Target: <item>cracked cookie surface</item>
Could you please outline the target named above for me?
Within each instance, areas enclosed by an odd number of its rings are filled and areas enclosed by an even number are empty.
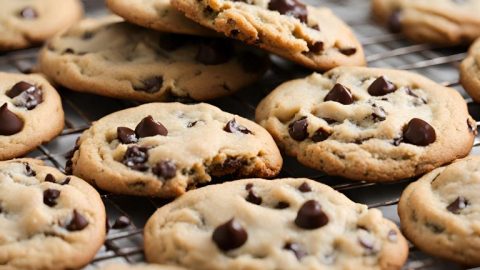
[[[471,156],[444,167],[436,169],[408,186],[401,196],[398,212],[401,219],[402,229],[407,237],[418,247],[423,251],[466,265],[480,265],[480,200],[478,193],[480,186],[480,156]]]
[[[105,236],[105,209],[98,193],[84,181],[74,176],[67,176],[50,167],[44,166],[41,161],[30,159],[21,159],[9,161],[0,162],[0,269],[16,270],[78,269],[87,264],[94,256],[103,243]]]
[[[268,67],[268,57],[264,54],[230,40],[179,35],[162,33],[132,25],[111,17],[101,20],[85,20],[65,33],[53,39],[42,51],[40,57],[40,69],[48,76],[58,83],[73,90],[124,99],[144,101],[166,101],[177,97],[198,100],[206,100],[229,95],[261,78]]]
[[[59,95],[46,79],[39,75],[26,75],[0,72],[0,160],[5,160],[21,156],[32,150],[41,144],[49,141],[58,135],[62,130],[64,126],[64,113]]]
[[[112,192],[136,195],[166,197],[174,197],[182,194],[198,185],[210,182],[213,177],[231,176],[240,177],[273,177],[279,173],[282,163],[282,159],[278,149],[269,133],[254,122],[222,111],[215,107],[207,104],[185,105],[178,103],[152,103],[114,113],[99,120],[81,136],[72,159],[68,165],[72,167],[74,173],[101,188]]]
[[[444,87],[424,77],[410,72],[356,67],[340,67],[322,75],[318,74],[285,83],[277,88],[258,105],[255,119],[270,132],[279,145],[289,155],[296,157],[302,164],[323,171],[328,174],[341,176],[356,180],[379,182],[393,181],[420,175],[451,161],[467,155],[471,149],[476,131],[476,123],[468,113],[465,101],[454,89]]]
[[[462,62],[460,66],[460,81],[462,85],[468,93],[476,102],[480,102],[480,39],[478,39],[470,48],[467,56]]]
[[[187,17],[201,24],[224,34],[229,37],[240,40],[249,44],[253,44],[271,52],[279,55],[310,68],[318,70],[327,70],[340,65],[366,65],[362,47],[348,26],[339,19],[327,8],[307,6],[296,0],[264,0],[242,1],[218,0],[172,0],[172,5],[185,13]]]
[[[171,203],[157,210],[147,223],[144,232],[146,258],[150,262],[171,264],[203,270],[232,269],[260,269],[264,270],[309,269],[400,269],[407,257],[408,249],[406,241],[394,224],[383,218],[381,212],[375,209],[369,210],[366,205],[356,204],[340,193],[327,186],[308,179],[281,179],[275,180],[247,179],[201,188],[187,193]]]

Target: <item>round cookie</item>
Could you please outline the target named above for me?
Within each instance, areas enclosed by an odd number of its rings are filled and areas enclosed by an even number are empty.
[[[172,5],[185,13],[187,17],[205,26],[222,33],[231,38],[237,39],[247,43],[255,45],[305,66],[317,70],[327,70],[337,66],[350,66],[365,65],[365,59],[362,47],[348,26],[335,16],[329,9],[310,6],[307,6],[296,0],[260,0],[246,1],[224,0],[172,0]]]
[[[460,66],[460,81],[462,85],[475,102],[480,102],[480,38],[470,47],[467,57],[462,62]]]
[[[406,260],[408,252],[407,242],[393,223],[383,218],[381,212],[375,209],[370,210],[364,205],[354,203],[342,194],[325,185],[306,179],[284,179],[274,180],[249,179],[214,185],[188,192],[173,202],[157,210],[147,223],[144,232],[145,254],[148,261],[156,263],[166,263],[203,270],[231,269],[270,270],[303,269],[400,269]]]
[[[217,34],[215,32],[196,23],[186,18],[185,15],[181,13],[172,7],[169,0],[106,0],[106,3],[110,10],[130,22],[141,26],[153,29],[158,31],[174,33],[207,36],[213,36]]]
[[[66,167],[71,167],[74,174],[105,190],[117,193],[147,196],[170,197],[178,196],[195,187],[210,182],[212,177],[230,176],[241,177],[272,177],[278,174],[282,165],[282,158],[276,145],[269,133],[254,122],[222,111],[215,107],[207,104],[187,105],[179,103],[151,103],[111,114],[94,123],[92,127],[83,133],[78,142],[73,157]]]
[[[105,209],[98,193],[89,185],[78,177],[64,175],[57,170],[43,165],[41,161],[30,159],[20,159],[0,163],[0,264],[2,269],[17,270],[78,269],[87,264],[95,255],[98,249],[102,246],[105,236]]]
[[[0,45],[0,51],[26,48],[43,42],[51,37],[58,32],[67,28],[81,18],[83,14],[83,8],[79,0],[24,0],[20,1],[0,0],[0,5],[2,8],[0,11]]]
[[[32,150],[41,144],[49,141],[58,135],[62,130],[64,126],[64,113],[59,95],[46,79],[39,75],[29,75],[6,73],[0,73],[0,160],[5,160],[21,156]]]
[[[181,267],[163,265],[151,264],[139,264],[135,265],[119,264],[110,264],[106,266],[99,269],[106,270],[187,270],[184,268],[179,268]]]
[[[270,132],[279,145],[287,154],[295,157],[303,164],[331,175],[343,176],[355,180],[362,180],[376,182],[388,182],[421,175],[455,159],[466,156],[471,149],[476,132],[476,123],[468,113],[465,101],[454,89],[444,87],[420,75],[403,71],[355,67],[339,67],[323,75],[317,74],[282,84],[260,103],[256,112],[256,120]]]
[[[161,33],[119,21],[115,17],[102,20],[86,20],[50,41],[40,54],[40,69],[48,76],[61,85],[73,90],[97,94],[111,97],[142,101],[167,101],[173,97],[190,98],[197,100],[206,100],[229,95],[261,78],[269,66],[267,55],[228,40]]]
[[[389,27],[393,32],[402,32],[411,40],[422,43],[426,42],[438,44],[443,46],[448,45],[457,45],[463,43],[470,43],[480,36],[480,19],[478,15],[480,11],[480,0],[459,1],[453,0],[436,0],[434,5],[431,0],[372,0],[372,8],[374,16],[380,21]]]
[[[455,261],[464,265],[480,265],[480,198],[477,193],[480,188],[480,156],[473,156],[457,161],[450,165],[436,169],[408,186],[401,196],[398,211],[401,219],[402,229],[408,238],[420,249],[431,254]]]

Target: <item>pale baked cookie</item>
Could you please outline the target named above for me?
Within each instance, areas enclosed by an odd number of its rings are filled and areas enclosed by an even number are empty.
[[[255,45],[310,68],[320,70],[327,70],[337,66],[351,65],[366,65],[362,47],[348,26],[335,16],[329,9],[304,5],[298,0],[248,0],[244,1],[226,0],[172,0],[172,5],[185,13],[187,17],[201,24],[224,34],[229,37]]]
[[[339,67],[323,75],[318,74],[285,83],[277,88],[258,105],[255,119],[271,133],[279,145],[289,155],[296,157],[302,164],[325,172],[332,175],[337,175],[356,180],[379,182],[393,181],[420,175],[451,161],[467,155],[471,149],[476,131],[476,123],[468,113],[465,101],[454,89],[444,87],[424,77],[410,72],[381,69],[346,67]]]
[[[14,0],[0,0],[0,51],[6,50],[26,48],[41,43],[51,37],[58,32],[67,28],[81,18],[83,14],[83,8],[79,0]]]
[[[417,42],[424,42],[435,43],[441,45],[455,45],[463,43],[470,43],[480,36],[480,18],[478,14],[480,11],[480,0],[437,0],[433,1],[429,0],[372,0],[372,8],[374,16],[380,21],[389,27],[393,32],[402,32],[409,38]]]
[[[55,89],[41,75],[26,75],[0,72],[0,160],[4,160],[21,156],[32,150],[41,144],[49,141],[58,135],[62,130],[64,126],[64,114],[60,98]]]
[[[477,193],[480,188],[480,157],[472,156],[458,161],[450,165],[436,169],[408,186],[401,197],[398,211],[401,219],[402,229],[408,238],[420,249],[431,254],[455,261],[464,265],[480,265],[480,198]]]
[[[407,242],[394,224],[383,218],[381,212],[375,209],[370,210],[364,205],[354,203],[342,194],[325,185],[306,179],[284,179],[274,180],[248,179],[205,187],[187,193],[173,202],[157,210],[147,223],[144,232],[146,258],[149,262],[174,264],[199,270],[241,269],[260,270],[323,269],[400,269],[406,260],[408,252]]]
[[[480,102],[480,38],[470,47],[467,57],[462,62],[460,66],[460,81],[462,85],[468,93],[476,102]]]
[[[57,170],[43,165],[41,161],[29,159],[20,159],[0,163],[0,269],[19,270],[78,269],[87,264],[94,256],[103,243],[105,236],[105,209],[98,193],[89,185],[78,177],[64,175]]]
[[[106,3],[110,10],[132,23],[159,31],[164,32],[168,32],[182,34],[198,35],[205,36],[213,36],[217,34],[215,32],[196,23],[186,18],[184,14],[171,7],[170,0],[106,0]]]
[[[241,117],[230,114],[208,104],[186,105],[178,103],[152,103],[117,112],[105,117],[93,124],[91,128],[83,133],[78,143],[72,159],[66,167],[72,167],[74,173],[102,189],[117,193],[148,196],[171,197],[180,195],[196,186],[210,182],[212,177],[231,175],[237,177],[273,177],[279,173],[282,163],[282,159],[278,149],[269,133],[257,124]]]
[[[109,18],[101,21],[86,20],[50,41],[40,54],[40,69],[59,84],[76,91],[87,92],[112,97],[143,101],[165,101],[174,97],[191,98],[197,100],[205,100],[228,95],[261,78],[268,67],[268,57],[263,53],[226,39],[217,39],[161,33]]]
[[[184,268],[179,268],[181,267],[163,265],[151,264],[139,264],[135,265],[121,264],[110,264],[106,266],[99,269],[106,270],[187,270]]]

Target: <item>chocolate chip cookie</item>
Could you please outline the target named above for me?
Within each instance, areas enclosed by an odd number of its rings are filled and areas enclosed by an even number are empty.
[[[424,77],[410,72],[357,67],[339,67],[323,75],[314,74],[306,78],[287,82],[276,89],[258,105],[255,119],[271,133],[279,145],[289,155],[296,157],[302,164],[323,171],[328,174],[341,176],[356,180],[379,182],[393,181],[420,175],[451,161],[467,155],[471,149],[476,131],[476,123],[468,113],[465,101],[454,89],[444,87]]]
[[[441,45],[455,45],[463,43],[470,43],[480,36],[480,21],[478,14],[480,11],[480,1],[476,0],[436,0],[434,3],[429,0],[372,0],[372,7],[374,16],[380,21],[389,27],[391,31],[404,33],[407,37],[417,42],[424,42],[435,43]]]
[[[32,150],[44,142],[49,141],[55,137],[62,131],[64,124],[64,114],[60,98],[55,89],[41,75],[29,75],[6,73],[0,73],[0,160],[4,160],[21,156]]]
[[[327,186],[308,179],[284,179],[274,180],[248,179],[205,187],[187,193],[173,202],[157,210],[147,223],[144,232],[146,258],[149,262],[173,264],[203,270],[232,269],[268,270],[305,269],[400,269],[407,257],[408,250],[406,241],[394,224],[383,218],[381,212],[375,209],[370,210],[364,205],[354,203],[342,194]]]
[[[439,168],[420,178],[417,182],[410,184],[401,196],[398,210],[401,219],[402,229],[410,240],[418,247],[424,251],[465,265],[480,265],[480,198],[477,193],[480,188],[480,156],[471,156],[447,166]]]
[[[231,38],[237,39],[257,46],[313,69],[322,70],[327,70],[337,66],[352,65],[366,65],[362,47],[348,26],[335,16],[329,9],[310,6],[306,5],[297,0],[172,0],[172,5],[185,13],[187,17],[205,26],[222,33]]]
[[[112,97],[143,101],[164,101],[179,97],[197,100],[205,100],[228,95],[261,78],[268,67],[268,58],[265,54],[229,40],[169,34],[157,32],[119,21],[114,17],[99,21],[87,20],[72,28],[67,32],[53,39],[41,52],[40,61],[41,70],[59,84],[76,91],[87,92]]]
[[[169,0],[106,0],[106,3],[110,10],[132,23],[159,31],[163,32],[207,36],[213,36],[217,34],[215,32],[196,23],[186,18],[183,13],[181,13],[172,7]]]
[[[479,39],[470,47],[468,55],[462,62],[460,66],[460,81],[463,86],[468,93],[476,102],[480,102],[480,39]]]
[[[208,104],[186,105],[178,103],[151,103],[111,114],[94,123],[92,127],[83,133],[78,142],[72,160],[67,165],[72,168],[74,174],[85,179],[102,189],[117,193],[147,196],[172,197],[180,195],[196,186],[209,183],[213,177],[229,176],[234,177],[272,177],[278,174],[282,164],[282,159],[278,149],[268,132],[252,121],[224,112],[217,108]]]
[[[0,0],[0,5],[2,8],[0,12],[0,51],[6,50],[26,48],[41,43],[54,35],[54,34],[67,28],[81,18],[83,14],[83,9],[80,0],[64,0],[60,1],[54,0],[24,0],[20,1]]]
[[[89,185],[78,177],[64,175],[57,170],[43,165],[41,161],[29,159],[19,159],[0,163],[0,268],[12,270],[69,269],[78,269],[87,264],[94,256],[103,243],[105,236],[105,209],[98,193]]]
[[[184,268],[179,268],[181,267],[163,265],[151,264],[139,264],[135,265],[119,264],[110,264],[100,269],[105,270],[187,270]]]

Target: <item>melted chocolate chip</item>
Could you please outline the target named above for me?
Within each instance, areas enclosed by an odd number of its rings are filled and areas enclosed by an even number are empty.
[[[0,107],[0,135],[7,136],[13,135],[19,132],[23,129],[24,124],[22,120],[14,113],[9,110],[7,106],[7,102]]]
[[[37,18],[38,17],[38,13],[37,12],[34,8],[30,7],[25,7],[19,12],[19,16],[23,18],[24,19],[29,20],[33,20]]]
[[[290,204],[287,202],[285,202],[281,201],[280,203],[279,201],[275,207],[277,209],[285,209],[290,207]]]
[[[324,101],[332,101],[340,103],[344,105],[348,105],[353,103],[354,102],[353,97],[350,90],[344,86],[338,83],[334,85],[334,86],[325,97]]]
[[[28,163],[24,163],[25,167],[25,170],[26,176],[30,177],[32,176],[36,176],[36,172],[32,169]]]
[[[311,192],[312,190],[310,186],[307,182],[305,182],[301,184],[298,188],[298,190],[302,192],[303,193]]]
[[[43,95],[41,90],[36,86],[26,82],[22,81],[16,84],[8,91],[6,93],[7,96],[13,99],[15,98],[14,103],[16,106],[23,107],[27,108],[29,111],[33,109],[39,104],[43,101]]]
[[[51,174],[47,174],[44,180],[45,182],[56,183],[56,181],[55,177]]]
[[[372,107],[373,112],[372,112],[371,116],[374,122],[380,122],[386,120],[386,113],[382,106],[378,106],[375,104],[373,104]]]
[[[133,86],[134,90],[138,91],[142,91],[148,93],[155,93],[161,90],[164,81],[162,76],[153,76],[142,81],[142,86]]]
[[[353,47],[349,48],[345,48],[339,49],[340,53],[345,54],[343,55],[349,56],[354,55],[357,51],[357,49]]]
[[[129,128],[125,127],[118,127],[117,130],[117,136],[119,141],[124,144],[129,144],[137,142],[138,140],[136,136],[135,131]]]
[[[303,204],[299,210],[296,218],[295,223],[298,227],[309,230],[321,228],[330,222],[328,217],[322,209],[320,204],[314,200],[309,200]]]
[[[76,210],[75,211],[74,209],[72,218],[69,223],[66,227],[67,230],[72,231],[78,231],[82,230],[87,227],[89,223],[87,219]]]
[[[248,134],[252,134],[252,132],[245,127],[241,125],[238,124],[235,119],[230,120],[225,126],[223,130],[230,133],[241,134],[239,133]]]
[[[390,16],[388,20],[388,27],[390,31],[396,33],[401,32],[402,28],[401,17],[401,11],[399,10],[395,10]]]
[[[309,51],[310,52],[317,54],[323,51],[324,49],[324,43],[320,41],[318,41],[308,45]]]
[[[152,169],[152,172],[159,177],[164,179],[167,180],[172,178],[176,176],[177,170],[176,164],[172,161],[168,160],[164,161],[162,161],[157,163]]]
[[[224,251],[227,251],[241,247],[246,242],[248,238],[248,234],[239,222],[233,218],[226,223],[217,227],[213,232],[212,239],[217,246],[219,248]]]
[[[447,206],[447,210],[455,214],[459,214],[460,213],[462,209],[464,209],[468,206],[469,202],[465,197],[459,196],[457,199]]]
[[[300,260],[304,257],[308,255],[308,254],[300,244],[296,243],[286,243],[283,248],[286,250],[288,250],[294,253],[297,259]]]
[[[248,195],[245,200],[253,204],[260,205],[261,205],[262,201],[263,201],[261,197],[255,194],[256,193],[252,190],[249,190]]]
[[[57,205],[57,201],[56,201],[59,197],[61,192],[59,190],[53,189],[48,189],[43,192],[43,203],[51,207]]]
[[[232,41],[227,40],[215,39],[201,43],[195,59],[199,62],[205,65],[217,65],[225,63],[229,61],[233,56],[234,49]]]
[[[127,216],[123,216],[123,215],[118,217],[112,227],[114,229],[122,229],[127,227],[131,225],[131,221]]]
[[[307,127],[308,129],[308,121],[307,117],[303,117],[291,123],[288,128],[289,134],[294,140],[298,141],[302,141],[308,138],[308,132]]]
[[[144,171],[148,170],[148,166],[146,163],[148,160],[148,148],[136,146],[132,146],[128,147],[123,159],[122,163],[128,167],[132,169],[140,171]]]
[[[168,131],[165,126],[164,126],[159,122],[155,121],[152,116],[147,116],[136,126],[135,131],[136,136],[139,138],[149,137],[159,135],[163,136],[167,136],[168,135]]]
[[[382,76],[378,78],[369,86],[368,91],[368,93],[373,96],[383,96],[389,94],[393,92],[397,89],[395,85],[389,81],[383,76]]]
[[[316,142],[321,142],[326,140],[332,135],[329,132],[322,128],[320,128],[312,135],[311,139],[312,141],[318,143]]]
[[[269,2],[268,9],[277,11],[281,14],[292,16],[300,20],[301,22],[306,23],[308,20],[308,11],[306,5],[297,0],[273,0]]]
[[[422,120],[417,118],[413,118],[407,125],[404,130],[403,134],[404,142],[412,144],[419,146],[426,146],[436,141],[436,134],[435,130],[431,125],[426,122]]]

